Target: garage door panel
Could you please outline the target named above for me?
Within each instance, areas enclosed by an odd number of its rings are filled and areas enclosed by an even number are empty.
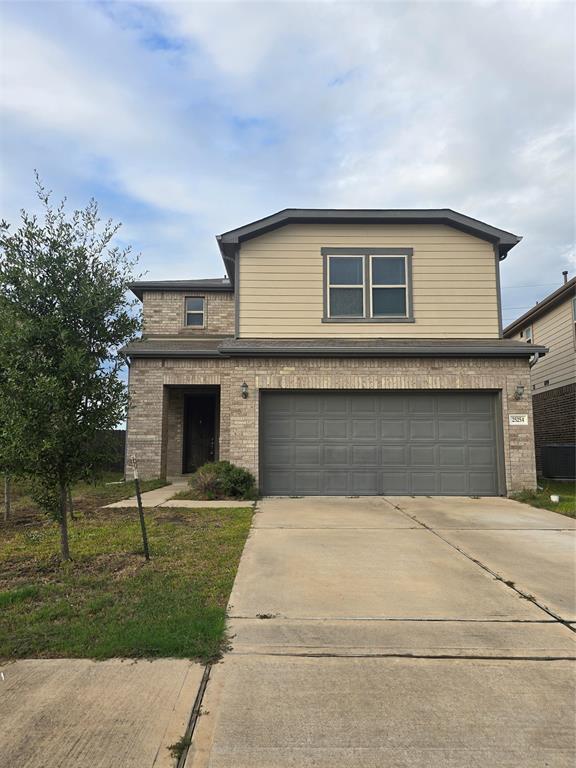
[[[494,448],[491,446],[470,446],[468,449],[468,455],[469,457],[468,462],[470,466],[480,467],[495,466],[496,462],[496,456]]]
[[[273,435],[275,439],[291,439],[293,436],[293,422],[291,418],[285,418],[274,418],[270,420],[268,427],[270,435]]]
[[[455,395],[449,398],[443,398],[438,401],[438,413],[443,415],[448,414],[452,414],[459,415],[466,412],[466,400],[465,395],[459,396],[460,395]]]
[[[302,392],[262,393],[261,467],[263,492],[275,495],[376,495],[380,494],[415,495],[492,495],[498,492],[495,395],[463,392],[338,392]]]
[[[324,420],[324,437],[330,439],[345,439],[349,437],[349,421],[342,419],[333,419],[329,418]]]
[[[397,420],[386,420],[381,422],[381,428],[380,432],[382,440],[406,440],[408,435],[408,425],[405,421]]]
[[[439,446],[438,451],[438,463],[440,467],[451,466],[467,466],[467,452],[465,446]]]
[[[398,446],[382,445],[382,466],[406,466],[408,462],[407,457],[407,446]]]
[[[448,420],[440,418],[438,422],[438,436],[440,440],[462,440],[466,439],[466,423],[459,420]]]
[[[349,461],[348,455],[349,453],[349,446],[345,445],[324,445],[324,464],[328,466],[340,465],[344,467],[348,467]]]
[[[294,487],[298,489],[298,495],[320,495],[323,493],[322,488],[322,472],[312,471],[299,471],[297,470],[293,472],[293,479]]]
[[[378,421],[375,416],[371,419],[361,419],[352,418],[352,425],[351,436],[352,440],[359,439],[368,439],[373,440],[379,437],[378,432]]]
[[[407,470],[390,472],[386,471],[382,472],[382,476],[381,493],[387,495],[405,495],[411,492],[410,478],[410,474]]]
[[[433,395],[425,394],[412,394],[407,401],[409,414],[435,414],[435,400]]]
[[[437,473],[434,471],[422,472],[414,471],[410,473],[410,493],[425,495],[437,493]]]
[[[351,494],[368,495],[377,495],[381,493],[380,488],[380,472],[375,470],[371,472],[354,472],[350,474],[350,481],[349,485]]]
[[[293,457],[294,455],[293,462],[294,466],[310,466],[316,468],[321,468],[323,464],[322,459],[322,447],[319,445],[297,444],[294,448]]]
[[[434,440],[436,437],[436,424],[434,420],[419,420],[419,421],[410,421],[410,440]]]
[[[478,472],[474,471],[469,473],[469,481],[470,493],[473,495],[484,495],[493,493],[492,489],[495,487],[497,481],[495,472]]]
[[[348,480],[348,473],[340,471],[338,472],[325,471],[323,477],[323,495],[349,495]]]
[[[361,467],[367,465],[378,466],[381,464],[380,455],[380,446],[371,445],[365,446],[355,446],[353,445],[351,449],[351,464],[355,467]]]
[[[468,472],[441,472],[438,477],[439,481],[439,493],[442,495],[466,495],[468,487]]]
[[[485,421],[470,421],[468,424],[468,440],[489,440],[493,437],[494,431],[494,426],[492,422],[487,420]]]
[[[282,466],[290,466],[293,462],[293,455],[294,453],[292,444],[273,443],[269,443],[267,447],[267,459],[271,465]]]
[[[467,398],[466,403],[466,411],[470,414],[483,414],[489,417],[492,417],[493,407],[493,398],[490,396],[478,396],[473,398]]]

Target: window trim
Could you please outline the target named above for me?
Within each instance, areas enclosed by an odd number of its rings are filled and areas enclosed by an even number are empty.
[[[204,295],[199,296],[197,295],[184,295],[184,328],[188,330],[201,330],[206,328],[206,299]],[[187,299],[202,299],[202,310],[187,310]],[[202,325],[188,325],[187,320],[189,314],[202,315]]]
[[[339,318],[342,317],[346,320],[352,319],[355,320],[363,319],[367,314],[367,309],[366,272],[364,259],[362,262],[362,280],[360,284],[332,284],[330,272],[331,266],[331,257],[338,258],[362,258],[362,254],[332,254],[327,259],[327,268],[328,272],[327,277],[327,312],[330,317],[330,292],[332,288],[344,288],[357,289],[361,288],[362,292],[362,316],[334,316]]]
[[[413,308],[412,275],[412,264],[413,248],[362,248],[322,247],[321,251],[323,262],[323,323],[415,323]],[[329,258],[333,256],[362,256],[364,260],[364,281],[363,285],[364,307],[364,317],[350,317],[330,316],[329,305]],[[372,299],[371,270],[372,256],[404,256],[405,262],[406,316],[372,316]]]
[[[525,327],[522,331],[522,336],[526,343],[534,344],[534,334],[533,325],[531,324]],[[529,339],[528,336],[528,331],[529,333]]]

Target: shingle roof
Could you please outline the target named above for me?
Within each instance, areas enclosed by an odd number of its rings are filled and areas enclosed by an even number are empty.
[[[229,278],[212,278],[208,279],[186,280],[150,281],[138,281],[133,283],[128,287],[141,301],[143,296],[143,291],[160,291],[164,290],[173,291],[222,291],[231,292],[234,290]]]
[[[168,358],[183,357],[194,358],[198,357],[211,358],[219,358],[223,356],[219,350],[219,346],[225,341],[233,340],[220,337],[185,339],[164,338],[158,337],[155,338],[146,338],[137,340],[127,345],[120,351],[130,357],[153,357]]]
[[[220,351],[230,356],[333,356],[352,357],[375,356],[432,356],[530,356],[537,352],[544,355],[547,348],[506,339],[391,339],[387,338],[365,339],[344,339],[340,338],[322,339],[318,338],[298,339],[246,339],[225,340],[220,344]]]
[[[523,329],[526,324],[554,308],[566,298],[576,294],[576,276],[568,281],[529,310],[506,327],[503,332],[504,336],[510,336]]]
[[[524,342],[502,339],[372,339],[368,340],[330,339],[239,339],[229,338],[181,339],[155,337],[136,341],[126,346],[121,352],[131,357],[141,357],[172,358],[177,357],[200,358],[239,357],[356,357],[529,357],[536,353],[545,354],[547,350],[544,346],[529,345]]]

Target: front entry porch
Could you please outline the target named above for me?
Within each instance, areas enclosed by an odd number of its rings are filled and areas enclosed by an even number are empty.
[[[165,447],[165,474],[169,479],[192,473],[205,463],[219,460],[220,401],[220,386],[168,386],[166,390],[166,419],[163,438]]]

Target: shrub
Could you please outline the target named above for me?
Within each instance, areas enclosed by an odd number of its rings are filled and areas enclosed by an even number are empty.
[[[209,500],[222,499],[232,499],[251,500],[256,498],[257,494],[254,477],[248,470],[234,465],[227,461],[221,461],[208,463],[199,468],[192,476],[189,482],[192,492],[197,498]]]

